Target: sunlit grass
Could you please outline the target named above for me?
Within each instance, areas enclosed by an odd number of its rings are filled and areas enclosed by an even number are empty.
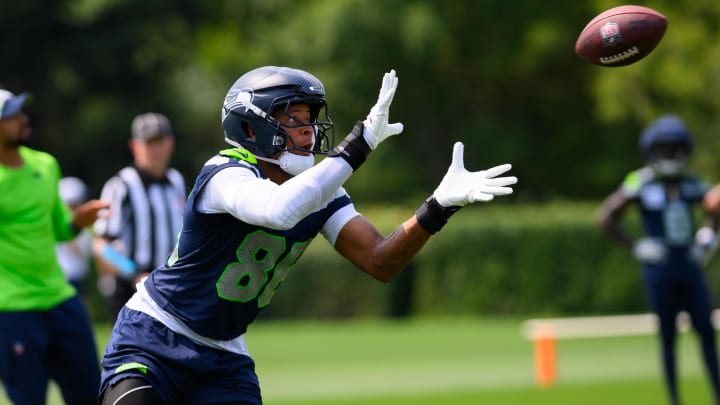
[[[654,405],[666,403],[657,356],[657,343],[654,336],[642,336],[565,340],[557,342],[558,379],[552,388],[540,389],[535,381],[532,343],[523,339],[520,332],[521,319],[464,318],[460,319],[429,319],[402,321],[359,320],[338,322],[290,321],[260,321],[252,326],[247,336],[248,345],[256,362],[266,405],[346,404],[350,405],[471,404],[515,405],[520,404],[604,404]],[[678,346],[683,397],[689,405],[710,403],[709,391],[699,360],[698,346],[694,335],[686,333],[681,336]],[[48,405],[63,404],[54,386],[49,395]],[[107,340],[108,326],[98,327],[99,341]],[[10,404],[1,395],[0,404]]]

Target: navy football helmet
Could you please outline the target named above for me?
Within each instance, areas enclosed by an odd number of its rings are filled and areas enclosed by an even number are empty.
[[[226,95],[222,109],[222,122],[226,142],[237,147],[242,146],[258,156],[265,157],[294,148],[286,145],[287,135],[281,123],[271,116],[280,109],[287,109],[290,104],[304,103],[310,105],[311,117],[309,125],[313,126],[315,137],[313,153],[326,154],[332,149],[334,142],[334,125],[328,115],[324,86],[318,78],[307,72],[287,67],[265,66],[250,71],[241,76],[232,86]],[[249,137],[249,127],[256,134],[255,140]]]
[[[639,140],[639,147],[643,157],[659,174],[668,176],[677,175],[683,170],[686,161],[693,148],[693,142],[689,131],[684,121],[678,117],[674,115],[667,114],[660,117],[648,125],[643,131]]]

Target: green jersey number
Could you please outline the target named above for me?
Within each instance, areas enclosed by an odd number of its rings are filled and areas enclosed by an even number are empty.
[[[663,212],[663,220],[665,236],[670,245],[680,246],[690,244],[693,239],[693,221],[687,204],[680,201],[670,201]]]
[[[228,264],[216,284],[216,289],[220,297],[229,301],[242,302],[248,302],[257,298],[259,309],[269,304],[274,294],[286,277],[289,271],[295,264],[308,245],[310,241],[293,244],[288,253],[281,258],[282,254],[286,249],[286,239],[272,234],[259,230],[247,235],[236,251],[237,262]],[[272,278],[268,275],[273,272]]]

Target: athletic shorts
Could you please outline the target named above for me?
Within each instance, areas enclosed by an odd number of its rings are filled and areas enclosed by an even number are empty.
[[[147,380],[164,400],[166,404],[178,404],[197,405],[241,401],[245,401],[258,404],[262,403],[259,384],[253,360],[247,356],[224,351],[197,344],[185,336],[174,333],[157,320],[141,312],[124,307],[119,313],[102,361],[102,371],[101,392],[122,379],[133,376]]]

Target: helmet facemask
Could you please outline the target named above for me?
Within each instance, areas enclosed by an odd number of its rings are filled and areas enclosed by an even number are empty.
[[[681,142],[661,142],[652,146],[649,156],[649,164],[652,166],[656,173],[663,177],[676,177],[684,171],[686,163],[688,159],[689,152],[686,144]]]
[[[284,171],[292,175],[297,175],[313,166],[315,162],[314,154],[327,154],[332,147],[334,140],[334,127],[327,114],[327,107],[323,99],[319,102],[310,103],[305,101],[288,102],[279,108],[275,109],[272,116],[277,116],[278,112],[282,110],[284,115],[291,116],[289,111],[291,106],[297,104],[307,104],[310,108],[310,118],[307,123],[300,122],[296,125],[290,125],[280,122],[273,118],[278,124],[275,137],[282,137],[284,146],[281,150],[277,160],[259,158],[276,164]],[[313,135],[310,149],[305,145],[296,145],[291,137],[286,131],[286,129],[302,128],[307,126],[311,127]],[[324,111],[324,119],[320,122],[317,117],[321,111]],[[293,153],[293,151],[304,152],[301,154]]]
[[[283,139],[282,146],[277,150],[282,152],[295,150],[315,154],[328,154],[334,145],[334,125],[327,113],[327,106],[324,100],[316,100],[300,99],[279,103],[273,103],[271,118],[274,130],[274,139],[279,138]],[[308,123],[300,123],[296,125],[289,125],[280,123],[274,116],[279,110],[284,110],[284,114],[288,114],[289,107],[295,104],[307,104],[310,108],[310,119]],[[292,139],[284,129],[302,128],[301,127],[311,126],[314,134],[312,150],[308,150],[300,146],[295,145]]]

